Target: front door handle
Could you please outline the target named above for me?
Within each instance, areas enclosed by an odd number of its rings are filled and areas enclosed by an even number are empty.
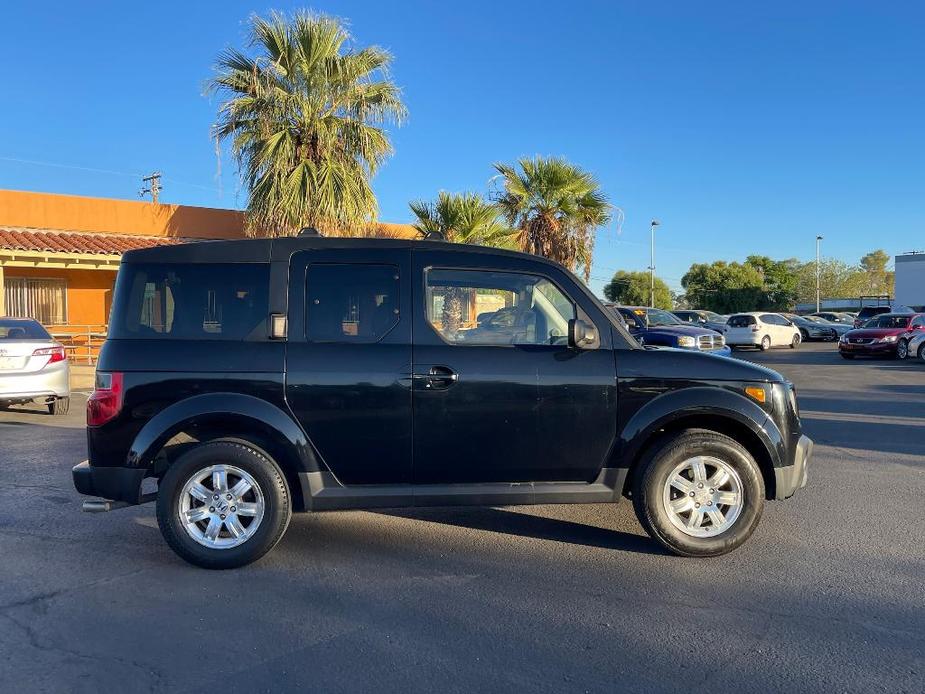
[[[425,374],[412,374],[412,377],[415,381],[422,382],[425,389],[445,389],[459,381],[459,375],[449,367],[443,366],[434,366]]]

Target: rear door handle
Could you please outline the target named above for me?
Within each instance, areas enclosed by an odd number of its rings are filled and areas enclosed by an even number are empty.
[[[459,381],[459,375],[449,367],[443,366],[434,366],[425,374],[412,374],[412,378],[418,382],[422,382],[425,389],[445,389]]]

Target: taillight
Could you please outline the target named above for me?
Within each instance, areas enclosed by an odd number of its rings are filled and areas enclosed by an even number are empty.
[[[123,374],[119,372],[97,372],[96,377],[95,390],[88,399],[87,410],[87,426],[99,426],[111,420],[120,412],[123,402]]]
[[[64,347],[60,346],[36,349],[31,356],[48,356],[49,360],[46,365],[49,364],[64,361],[67,359]]]

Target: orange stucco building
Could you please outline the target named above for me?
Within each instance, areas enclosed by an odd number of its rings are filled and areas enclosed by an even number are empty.
[[[240,211],[134,201],[27,192],[0,190],[0,315],[34,317],[59,334],[78,333],[96,334],[105,333],[114,282],[122,252],[132,249],[204,239],[232,239],[244,237],[244,216]],[[407,225],[378,224],[376,230],[384,235],[409,237],[416,232]]]

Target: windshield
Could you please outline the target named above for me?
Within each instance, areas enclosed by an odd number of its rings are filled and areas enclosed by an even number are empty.
[[[684,323],[672,314],[666,311],[657,309],[648,309],[644,312],[648,319],[649,326],[657,326],[680,325]]]
[[[33,320],[14,320],[4,319],[0,321],[0,340],[50,340],[51,336],[39,323]]]
[[[707,320],[714,322],[722,322],[725,320],[724,317],[719,314],[715,313],[711,311],[705,311],[704,314]]]
[[[864,328],[904,329],[908,327],[910,320],[909,316],[886,315],[882,315],[868,321],[864,324]]]

